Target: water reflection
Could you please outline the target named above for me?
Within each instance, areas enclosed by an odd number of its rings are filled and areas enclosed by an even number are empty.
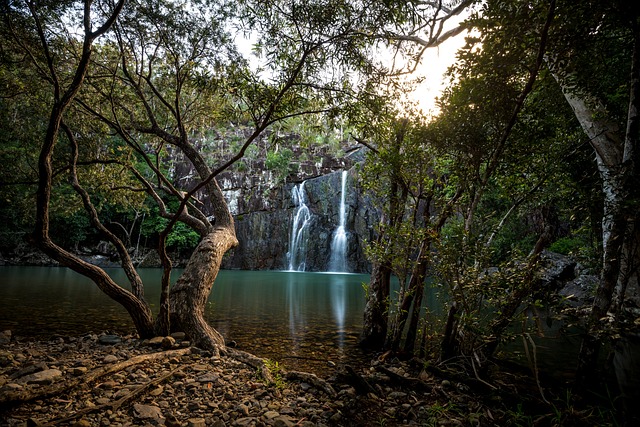
[[[288,307],[289,313],[289,324],[290,336],[294,344],[296,350],[298,350],[301,341],[301,337],[306,325],[302,305],[302,301],[304,301],[304,286],[300,286],[295,279],[295,276],[292,272],[286,275]]]
[[[334,316],[336,323],[336,328],[338,332],[338,345],[341,350],[344,344],[344,336],[346,305],[346,297],[345,286],[347,279],[344,274],[334,274],[331,286],[331,297]]]
[[[356,343],[361,328],[364,305],[364,292],[360,283],[368,280],[368,275],[261,271],[222,271],[218,276],[205,310],[206,319],[228,340],[236,341],[239,347],[263,357],[282,360],[293,369],[309,369],[316,372],[326,368],[326,360],[340,361],[363,356]],[[10,329],[18,336],[80,335],[108,330],[120,333],[133,332],[133,325],[124,309],[101,293],[91,281],[65,268],[0,267],[0,330]],[[140,273],[146,288],[145,295],[155,312],[159,300],[161,269],[141,269]],[[120,269],[109,269],[109,273],[118,283],[126,284],[126,278]],[[314,359],[317,368],[298,365],[298,360]],[[181,271],[175,270],[174,281]]]

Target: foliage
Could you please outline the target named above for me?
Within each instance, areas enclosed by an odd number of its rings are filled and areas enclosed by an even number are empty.
[[[293,152],[287,148],[286,148],[275,151],[268,151],[265,161],[265,168],[274,172],[278,181],[285,180],[292,171],[291,160],[293,156]]]

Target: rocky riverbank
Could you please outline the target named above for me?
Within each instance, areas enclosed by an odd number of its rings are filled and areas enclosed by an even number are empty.
[[[547,422],[554,414],[550,408],[535,408],[537,389],[531,387],[530,378],[504,375],[491,385],[461,377],[446,379],[426,364],[381,357],[365,367],[328,366],[329,377],[325,379],[301,373],[289,372],[275,361],[266,361],[270,382],[253,366],[230,356],[214,357],[210,353],[194,348],[180,335],[149,340],[105,334],[76,337],[54,337],[47,341],[33,341],[12,337],[7,332],[0,337],[0,426],[148,426],[190,427],[261,426],[310,426],[481,425],[510,425],[515,420],[533,420],[534,415],[546,425],[562,425]]]

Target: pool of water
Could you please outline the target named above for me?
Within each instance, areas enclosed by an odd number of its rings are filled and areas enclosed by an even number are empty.
[[[303,368],[316,372],[325,371],[328,361],[339,363],[355,363],[369,358],[357,346],[365,302],[362,284],[368,282],[369,275],[312,273],[269,271],[221,271],[215,283],[206,307],[206,316],[212,326],[222,333],[226,339],[236,341],[239,348],[260,356],[274,359],[293,369]],[[45,337],[57,334],[74,336],[109,331],[123,334],[133,332],[133,325],[124,309],[106,296],[88,279],[66,268],[60,267],[0,267],[0,330],[11,329],[16,337]],[[139,272],[145,284],[145,296],[155,311],[159,302],[161,269],[141,269]],[[106,269],[113,278],[124,286],[127,282],[122,269]],[[177,278],[181,271],[175,270],[173,279]]]

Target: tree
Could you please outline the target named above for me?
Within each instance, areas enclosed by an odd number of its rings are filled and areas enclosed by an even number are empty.
[[[121,1],[112,8],[109,2],[84,2],[81,13],[74,3],[10,3],[3,24],[15,53],[29,59],[25,64],[47,85],[52,98],[47,130],[40,150],[34,243],[52,258],[91,278],[103,291],[127,308],[141,337],[167,333],[172,328],[184,329],[195,344],[216,353],[225,347],[223,338],[207,324],[203,316],[205,303],[218,272],[223,254],[237,243],[233,220],[215,177],[239,160],[269,126],[313,114],[364,121],[367,111],[362,102],[383,99],[377,89],[389,72],[372,55],[387,42],[383,30],[410,22],[415,6],[403,2],[373,3],[365,8],[346,2],[242,2],[235,4],[195,0],[187,4],[159,0],[150,2]],[[126,245],[104,222],[99,207],[103,197],[139,200],[142,193],[157,204],[159,214],[168,221],[160,235],[158,248],[164,267],[160,312],[155,322],[144,298],[144,286],[136,272]],[[131,285],[131,292],[115,284],[103,270],[85,262],[56,243],[50,232],[51,194],[64,181],[53,177],[67,176],[77,204],[81,204],[93,228],[115,248]],[[196,231],[201,239],[176,285],[168,286],[172,263],[166,253],[166,239],[179,221]],[[252,131],[235,152],[226,154],[211,167],[203,153],[213,143],[204,137],[216,124],[235,122],[250,124]],[[255,50],[262,64],[252,70],[236,51],[230,31],[235,24],[242,31],[258,33]],[[163,161],[167,152],[179,153],[194,169],[190,182],[176,182]],[[105,23],[93,31],[94,19]]]
[[[582,346],[578,370],[578,377],[586,382],[597,371],[598,349],[601,344],[601,335],[608,318],[625,329],[625,307],[634,302],[627,297],[634,294],[638,286],[638,267],[640,260],[637,230],[640,176],[638,170],[638,159],[640,83],[640,11],[637,5],[624,2],[611,2],[599,3],[587,2],[578,10],[562,10],[567,18],[559,28],[547,60],[548,67],[561,87],[567,102],[572,108],[593,149],[601,179],[604,198],[604,212],[602,220],[602,265],[601,278],[588,322],[588,331]],[[592,79],[595,72],[600,78]]]

